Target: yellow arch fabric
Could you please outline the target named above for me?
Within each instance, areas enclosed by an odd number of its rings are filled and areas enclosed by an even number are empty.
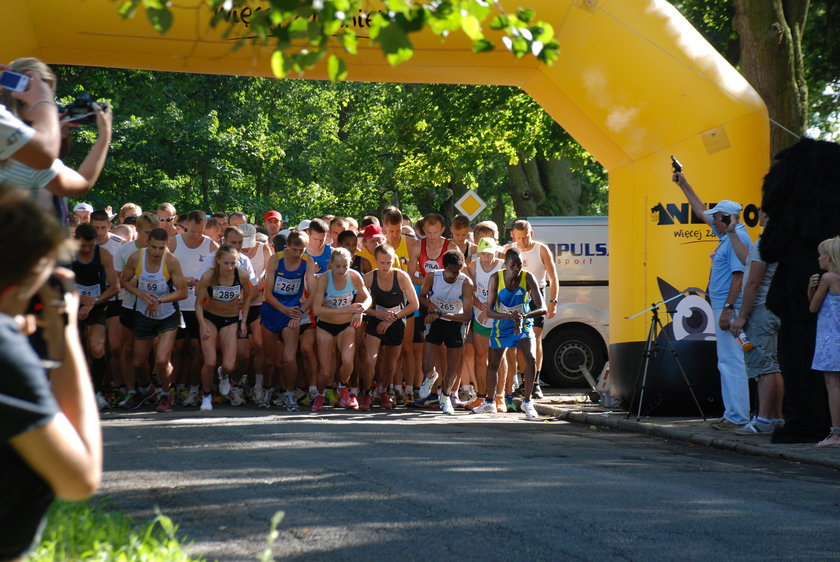
[[[365,17],[357,18],[354,28],[360,38],[359,56],[346,58],[351,79],[366,81],[513,85],[523,88],[606,167],[610,176],[611,343],[644,340],[647,318],[625,321],[624,317],[662,299],[657,277],[676,288],[705,287],[714,242],[703,225],[690,224],[682,194],[670,181],[669,154],[677,155],[698,192],[711,204],[723,198],[754,205],[759,201],[761,180],[769,165],[769,128],[764,103],[750,86],[666,0],[528,0],[541,19],[552,24],[563,51],[552,68],[532,58],[517,60],[505,50],[474,56],[468,40],[459,33],[443,42],[431,33],[414,38],[415,54],[410,61],[394,69],[365,37]],[[270,48],[247,47],[230,53],[231,41],[209,26],[211,14],[202,0],[179,0],[174,8],[176,24],[161,38],[140,15],[128,22],[118,16],[115,4],[80,0],[0,1],[6,25],[0,39],[0,60],[9,61],[21,56],[36,56],[50,63],[257,76],[270,76]],[[265,3],[253,2],[251,12],[239,13],[233,36],[248,36],[247,17]],[[325,79],[325,69],[319,66],[305,78]],[[519,3],[502,2],[510,10]]]

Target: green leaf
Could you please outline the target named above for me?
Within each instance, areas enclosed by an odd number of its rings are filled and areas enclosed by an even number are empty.
[[[164,8],[160,9],[156,8],[147,8],[146,10],[147,16],[153,28],[160,34],[165,34],[171,26],[173,22],[173,15],[170,9]]]
[[[331,81],[338,81],[346,79],[348,73],[346,63],[339,57],[333,54],[329,56],[328,63],[328,75]]]
[[[510,19],[505,15],[498,15],[492,19],[489,25],[490,29],[496,30],[500,30],[505,29],[510,25]]]
[[[354,55],[358,53],[357,46],[358,41],[356,34],[350,29],[345,29],[338,37],[342,44],[345,51],[349,54]]]
[[[489,39],[483,38],[473,42],[472,51],[476,53],[488,52],[494,50],[494,45]]]
[[[519,8],[517,11],[517,15],[518,19],[525,23],[529,23],[535,17],[535,13],[533,9],[527,8]]]
[[[284,78],[286,75],[285,64],[285,56],[282,50],[276,50],[272,53],[271,60],[271,65],[272,71],[275,76],[279,78]]]
[[[483,34],[481,30],[481,25],[479,21],[475,16],[469,15],[461,17],[461,27],[467,36],[474,41],[477,41],[483,38]]]
[[[380,46],[385,54],[390,65],[395,66],[410,59],[413,55],[413,46],[404,30],[395,23],[391,23],[379,30],[375,40]]]
[[[139,4],[139,0],[125,0],[119,8],[118,12],[123,18],[128,19],[133,18],[135,14]]]

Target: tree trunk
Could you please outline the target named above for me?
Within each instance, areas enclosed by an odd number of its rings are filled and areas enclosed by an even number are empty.
[[[564,159],[545,160],[540,158],[535,158],[524,162],[520,159],[518,163],[509,167],[509,189],[517,216],[523,217],[532,216],[559,215],[563,216],[579,214],[580,200],[582,189],[580,180],[572,174],[568,161]]]
[[[799,135],[804,134],[807,124],[808,93],[801,47],[804,28],[806,23],[810,0],[733,0],[735,8],[734,27],[740,37],[742,73],[762,97],[767,105],[770,118],[790,130],[793,134],[771,123],[771,150],[773,154],[797,141]]]
[[[496,223],[500,233],[500,240],[504,241],[507,237],[505,222],[505,211],[506,207],[504,197],[504,195],[498,195],[492,207],[491,216],[491,220]]]

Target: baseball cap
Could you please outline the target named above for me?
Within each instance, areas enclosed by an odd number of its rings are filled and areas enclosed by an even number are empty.
[[[705,211],[705,215],[712,215],[718,212],[721,212],[725,214],[739,214],[743,206],[736,202],[729,200],[722,200],[716,204],[713,208]]]
[[[375,224],[369,224],[364,228],[363,235],[365,239],[372,239],[378,237],[384,237],[381,227]]]
[[[264,220],[275,219],[282,222],[282,216],[278,211],[274,210],[269,210],[271,211],[266,212],[264,216]]]
[[[76,205],[75,206],[73,210],[73,211],[88,212],[92,212],[94,211],[93,206],[87,203],[80,203]]]
[[[254,225],[246,223],[247,224],[240,225],[239,228],[243,235],[243,248],[253,248],[256,244],[256,237],[257,233],[256,228]]]
[[[308,229],[312,221],[308,219],[304,219],[297,225],[297,229],[301,231]]]
[[[495,254],[498,248],[495,242],[492,238],[484,237],[479,240],[477,247],[477,253],[488,253]]]

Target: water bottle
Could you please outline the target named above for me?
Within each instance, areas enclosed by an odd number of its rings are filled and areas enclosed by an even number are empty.
[[[741,331],[737,338],[743,350],[747,352],[752,351],[754,348],[753,344],[749,341],[745,332]]]

